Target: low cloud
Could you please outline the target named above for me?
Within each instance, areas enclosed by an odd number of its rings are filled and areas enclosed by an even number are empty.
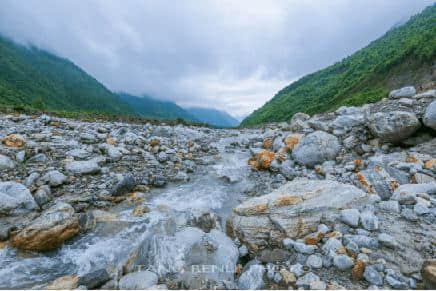
[[[342,59],[381,35],[395,24],[406,20],[435,1],[384,0],[315,0],[295,1],[231,0],[199,1],[143,0],[139,1],[99,0],[78,1],[70,0],[3,0],[0,5],[0,33],[22,43],[29,43],[70,59],[112,90],[153,96],[174,101],[182,106],[199,106],[220,108],[238,116],[244,115],[259,107],[283,87],[298,78]]]

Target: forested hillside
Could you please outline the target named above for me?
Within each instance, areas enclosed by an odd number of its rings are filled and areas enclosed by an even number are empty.
[[[217,110],[212,108],[203,108],[195,107],[193,108],[188,108],[187,110],[202,122],[215,126],[220,127],[234,127],[238,126],[240,122],[224,111]]]
[[[41,110],[73,112],[94,112],[126,115],[133,114],[133,110],[116,95],[111,92],[96,80],[70,61],[56,56],[48,52],[32,47],[28,48],[14,43],[6,38],[0,36],[0,107],[27,107]]]
[[[405,24],[391,29],[383,36],[352,55],[335,64],[317,72],[306,76],[284,88],[262,107],[255,111],[242,122],[241,126],[249,126],[268,122],[287,121],[297,112],[303,112],[313,114],[336,109],[342,105],[359,105],[377,101],[387,96],[389,90],[405,85],[419,86],[424,82],[435,81],[436,29],[436,3],[412,18]]]

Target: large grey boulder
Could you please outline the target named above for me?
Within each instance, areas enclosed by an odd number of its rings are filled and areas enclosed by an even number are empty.
[[[410,112],[400,111],[394,111],[390,112],[378,112],[370,116],[369,121],[369,127],[372,133],[383,141],[387,142],[396,143],[400,142],[415,133],[421,126],[421,124],[415,114]]]
[[[433,129],[436,130],[436,101],[433,101],[427,108],[424,115],[423,120],[424,125]]]
[[[156,285],[158,281],[158,277],[155,273],[148,271],[142,271],[138,272],[130,273],[122,277],[119,282],[119,289],[124,290],[130,290],[147,289],[154,285]]]
[[[102,170],[101,169],[96,161],[91,160],[89,161],[74,161],[70,162],[65,165],[65,169],[69,172],[76,174],[84,175],[87,174],[94,174],[98,173]]]
[[[340,150],[340,145],[338,139],[333,135],[327,133],[323,131],[315,131],[302,138],[292,152],[293,158],[299,163],[306,166],[311,167],[315,166],[316,164],[320,164],[328,160],[334,160],[338,154]]]
[[[14,213],[18,213],[22,211],[31,210],[39,208],[35,201],[30,192],[24,185],[14,182],[0,182],[0,215],[6,215]]]
[[[282,247],[282,241],[287,237],[295,239],[307,234],[320,223],[322,217],[333,215],[339,215],[339,210],[351,207],[367,195],[355,186],[343,184],[329,180],[313,180],[299,179],[288,183],[269,194],[247,200],[235,208],[228,224],[229,235],[236,235],[241,242],[247,246],[252,253],[256,253],[266,247],[274,246]]]
[[[414,96],[416,93],[416,89],[412,86],[409,86],[394,90],[389,93],[389,98],[393,99],[397,99],[406,97],[407,98]]]

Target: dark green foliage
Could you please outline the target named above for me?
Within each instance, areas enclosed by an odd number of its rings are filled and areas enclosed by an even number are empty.
[[[208,124],[218,127],[224,127],[228,128],[231,127],[235,127],[239,125],[239,121],[234,118],[226,112],[210,108],[199,108],[188,108],[187,110],[199,120]]]
[[[28,107],[41,110],[81,112],[93,112],[131,115],[134,111],[126,104],[120,101],[119,97],[111,92],[96,80],[71,62],[39,49],[32,47],[28,48],[18,45],[7,39],[0,37],[0,106],[5,106],[21,108]]]
[[[431,75],[436,53],[436,3],[416,16],[412,17],[406,24],[392,29],[382,37],[352,55],[335,64],[317,72],[306,76],[284,88],[262,107],[255,111],[242,122],[241,126],[249,126],[269,122],[288,121],[296,112],[304,112],[310,114],[314,114],[336,109],[342,105],[361,105],[371,102],[375,102],[386,96],[390,89],[406,85],[419,85],[422,77]]]

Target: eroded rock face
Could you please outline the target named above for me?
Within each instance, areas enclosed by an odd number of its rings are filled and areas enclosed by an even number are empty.
[[[337,137],[322,131],[316,131],[302,138],[292,151],[292,155],[297,162],[308,167],[312,167],[325,161],[330,160],[334,160],[338,154],[340,150],[340,145]]]
[[[38,208],[38,207],[30,192],[24,185],[14,182],[2,182],[0,185],[0,216],[9,214],[18,213],[24,210],[34,210]]]
[[[234,235],[249,248],[252,253],[256,253],[268,245],[280,246],[283,239],[287,237],[298,238],[309,233],[311,228],[317,226],[320,222],[323,216],[338,212],[341,208],[346,208],[366,196],[364,192],[353,186],[327,180],[320,181],[300,179],[289,182],[278,189],[267,195],[251,199],[241,204],[233,210],[233,214],[230,221]]]
[[[410,136],[418,130],[422,126],[415,114],[413,113],[402,111],[394,111],[392,112],[379,112],[374,114],[370,116],[369,121],[369,127],[373,134],[377,137],[386,142],[396,143],[400,142]]]
[[[78,234],[80,230],[78,218],[75,214],[72,206],[66,203],[59,202],[43,213],[36,219],[23,229],[12,234],[10,241],[12,246],[25,250],[44,251],[55,249],[65,241]]]

